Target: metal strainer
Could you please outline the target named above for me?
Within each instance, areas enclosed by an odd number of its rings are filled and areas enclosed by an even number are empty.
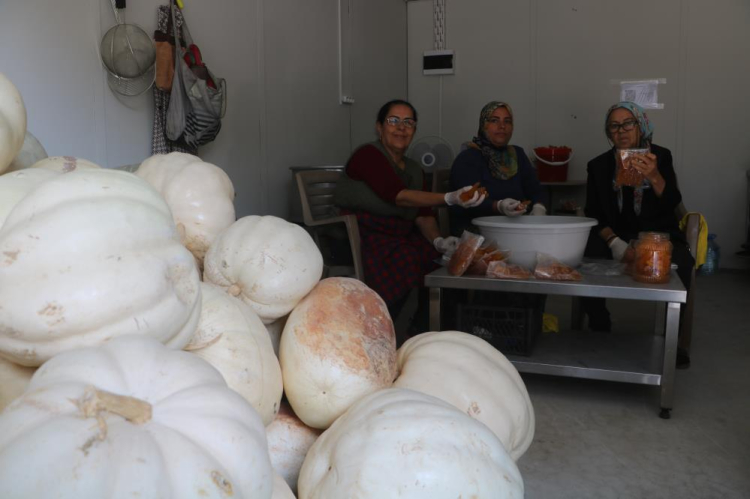
[[[156,53],[154,43],[148,34],[141,28],[133,24],[127,24],[123,22],[118,11],[118,5],[123,11],[125,7],[124,0],[115,5],[115,0],[111,0],[117,23],[105,33],[100,45],[101,59],[108,73],[108,84],[113,91],[122,95],[135,96],[142,94],[150,88],[155,78],[155,71]]]

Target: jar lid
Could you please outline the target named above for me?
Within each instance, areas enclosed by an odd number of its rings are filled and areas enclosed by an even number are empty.
[[[659,241],[669,241],[671,236],[667,233],[643,231],[645,232],[639,232],[639,239],[647,239]]]

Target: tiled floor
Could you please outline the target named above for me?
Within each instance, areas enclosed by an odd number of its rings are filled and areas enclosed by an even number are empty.
[[[674,408],[670,420],[659,419],[659,387],[530,375],[523,375],[536,412],[536,436],[531,447],[518,463],[524,478],[527,499],[568,498],[584,499],[624,498],[697,498],[750,498],[750,272],[729,271],[713,276],[698,276],[691,368],[677,371]],[[621,301],[609,303],[613,316],[613,335],[622,327],[640,323],[647,329],[653,322],[653,306]],[[548,302],[548,310],[559,311],[562,324],[570,303]]]

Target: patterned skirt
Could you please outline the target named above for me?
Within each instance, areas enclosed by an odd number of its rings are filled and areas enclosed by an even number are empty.
[[[366,284],[378,293],[389,306],[403,298],[413,289],[423,285],[425,275],[438,268],[436,261],[441,256],[419,231],[414,222],[395,217],[379,216],[364,212],[355,212],[358,222],[361,241],[361,250]]]

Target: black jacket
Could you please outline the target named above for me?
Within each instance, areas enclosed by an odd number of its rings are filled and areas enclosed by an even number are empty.
[[[657,167],[665,181],[665,187],[661,197],[657,197],[652,188],[644,189],[640,215],[628,216],[621,214],[618,207],[617,194],[613,187],[616,164],[614,148],[590,161],[587,166],[587,186],[585,216],[597,219],[599,224],[591,230],[596,235],[605,227],[610,226],[620,238],[626,241],[638,237],[638,232],[643,231],[667,232],[679,238],[683,237],[679,230],[675,210],[683,198],[678,188],[671,153],[668,149],[652,144],[651,152],[657,156]],[[632,198],[634,189],[630,187],[622,187],[624,198]]]

